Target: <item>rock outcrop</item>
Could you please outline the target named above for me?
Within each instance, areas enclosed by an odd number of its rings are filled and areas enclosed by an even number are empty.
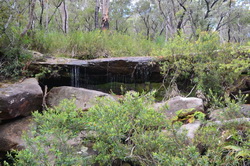
[[[179,131],[179,133],[187,132],[186,135],[188,139],[192,140],[195,136],[195,132],[200,128],[201,124],[201,122],[199,121],[195,121],[195,122],[182,125]]]
[[[57,86],[67,86],[82,87],[92,89],[91,86],[117,82],[122,83],[127,83],[131,84],[138,83],[153,82],[157,83],[161,82],[163,77],[160,72],[160,60],[152,57],[118,57],[116,58],[108,58],[89,60],[81,60],[65,58],[47,58],[44,62],[43,60],[34,62],[29,66],[29,70],[35,74],[41,73],[44,69],[48,69],[51,73],[46,73],[46,77],[39,80],[42,84],[46,85],[50,88]]]
[[[108,97],[113,99],[113,97],[111,95],[101,92],[98,91],[81,88],[77,88],[73,87],[61,86],[63,87],[57,87],[53,88],[50,90],[46,99],[47,102],[46,102],[49,107],[57,106],[63,99],[75,99],[75,103],[77,107],[78,108],[82,110],[86,110],[92,106],[95,102],[95,98],[98,97]]]
[[[38,81],[34,78],[29,78],[31,79],[27,79],[20,83],[10,84],[4,84],[0,89],[0,120],[5,120],[15,118],[19,116],[26,116],[30,115],[32,111],[39,110],[42,108],[42,101],[43,93],[41,88],[38,83]]]
[[[28,130],[32,122],[32,118],[29,116],[30,117],[26,117],[16,120],[0,125],[0,152],[4,152],[12,150],[20,150],[25,148],[24,141],[23,143],[22,136],[23,132]]]
[[[250,118],[250,105],[248,104],[244,104],[240,105],[238,109],[233,108],[233,111],[232,108],[224,108],[211,111],[210,115],[209,116],[210,119],[214,121],[219,120],[227,120],[237,118]],[[230,116],[227,116],[228,115]]]
[[[167,117],[170,118],[174,117],[175,116],[177,111],[182,110],[192,109],[194,111],[204,111],[204,108],[202,99],[197,98],[193,97],[186,98],[184,97],[179,96],[172,98],[165,102],[160,103],[156,103],[154,107],[158,110],[160,109],[164,109],[164,113],[165,112]],[[164,107],[165,106],[167,107]]]

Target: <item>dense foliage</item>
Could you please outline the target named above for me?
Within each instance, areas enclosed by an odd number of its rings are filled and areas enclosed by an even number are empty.
[[[177,36],[171,40],[171,42],[167,43],[165,47],[156,51],[156,55],[162,55],[164,60],[162,67],[163,74],[168,87],[171,88],[172,84],[176,84],[182,89],[186,89],[191,90],[194,86],[195,89],[203,92],[209,100],[215,95],[222,97],[228,97],[231,92],[238,92],[238,87],[242,86],[244,79],[249,79],[250,57],[249,50],[241,46],[227,43],[228,44],[220,44],[220,43],[217,33],[200,32],[197,40],[191,42],[183,37]]]
[[[85,0],[75,0],[74,2],[70,0],[7,0],[0,0],[0,38],[6,35],[6,41],[12,41],[14,33],[22,34],[25,32],[29,35],[42,31],[46,33],[57,32],[66,33],[78,31],[85,32],[90,32],[101,27],[103,13],[102,13],[104,2],[109,1],[108,9],[110,30],[114,30],[118,32],[132,34],[143,34],[148,39],[156,39],[160,36],[164,41],[171,38],[180,31],[183,31],[188,37],[195,36],[197,30],[206,31],[218,31],[222,41],[243,43],[249,39],[249,25],[250,19],[249,4],[249,0],[241,0],[237,1],[229,0],[198,0],[194,1],[180,0],[173,0],[169,1],[161,0]]]
[[[120,102],[110,99],[104,98],[100,98],[98,104],[93,107],[87,112],[81,112],[75,108],[74,101],[63,101],[58,107],[52,108],[42,113],[34,112],[34,124],[30,132],[28,132],[24,138],[26,143],[26,149],[19,152],[14,160],[15,165],[88,165],[98,163],[101,165],[120,165],[125,162],[135,165],[198,165],[202,166],[207,165],[245,165],[249,164],[249,126],[249,122],[243,121],[226,121],[219,124],[211,122],[203,121],[204,125],[196,134],[192,141],[185,137],[185,132],[181,133],[179,131],[182,122],[175,123],[171,125],[171,120],[167,120],[164,115],[160,110],[156,111],[153,107],[154,97],[150,94],[144,94],[140,95],[135,92],[128,92]],[[77,137],[82,132],[80,142],[76,145],[70,145],[70,140]],[[92,148],[97,152],[90,156],[86,154],[86,146]]]
[[[0,50],[0,66],[1,70],[0,71],[0,80],[4,80],[7,78],[18,78],[19,76],[26,75],[28,64],[29,66],[29,59],[30,61],[32,57],[30,53],[20,48],[12,48],[10,49],[6,49]]]

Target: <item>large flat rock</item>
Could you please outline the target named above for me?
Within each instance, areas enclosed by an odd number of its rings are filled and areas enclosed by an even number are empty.
[[[44,61],[37,61],[32,63],[32,64],[37,65],[52,66],[50,65],[65,66],[75,66],[84,68],[88,68],[108,71],[108,72],[120,74],[132,74],[138,67],[138,69],[143,67],[144,68],[153,69],[154,72],[159,72],[159,66],[156,64],[160,61],[153,57],[117,57],[115,58],[105,58],[89,60],[81,60],[66,58],[48,58]]]
[[[19,116],[26,116],[30,115],[32,111],[39,110],[42,108],[42,99],[43,93],[41,88],[39,85],[37,80],[33,78],[29,78],[31,79],[27,79],[20,83],[10,84],[5,84],[1,86],[0,91],[0,120],[5,120],[15,118]]]
[[[38,61],[34,62],[30,65],[29,70],[36,74],[41,73],[45,71],[51,71],[46,73],[44,79],[39,80],[43,83],[50,87],[59,86],[65,86],[86,87],[91,84],[91,85],[95,85],[108,83],[112,82],[133,83],[158,82],[162,82],[162,76],[160,73],[160,60],[156,58],[152,57],[123,57],[119,58],[108,58],[89,60],[81,60],[65,58],[48,58],[43,61]]]
[[[30,115],[29,117],[25,117],[20,119],[9,122],[5,124],[0,125],[0,152],[4,152],[12,150],[20,150],[25,148],[24,142],[22,139],[22,133],[28,131],[32,121],[32,117]]]
[[[50,107],[58,106],[62,100],[67,99],[75,99],[75,103],[78,109],[85,110],[86,110],[92,106],[96,103],[96,100],[94,100],[98,97],[106,97],[114,99],[111,95],[98,91],[86,89],[84,88],[79,88],[63,86],[61,87],[55,87],[50,90],[46,99],[47,105]]]
[[[195,112],[201,111],[202,112],[204,111],[204,107],[202,99],[197,98],[193,97],[187,97],[189,98],[178,96],[172,98],[167,101],[160,103],[156,103],[154,106],[156,110],[163,109],[164,111],[164,112],[168,118],[173,118],[179,110],[184,110],[182,111],[189,110],[188,112],[191,112],[191,110]],[[167,106],[167,108],[164,108],[164,106]]]

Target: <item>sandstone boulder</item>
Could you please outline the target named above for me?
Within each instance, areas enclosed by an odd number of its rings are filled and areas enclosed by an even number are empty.
[[[250,104],[243,104],[239,106],[239,109],[235,109],[233,110],[229,108],[223,108],[211,111],[210,115],[209,116],[210,119],[214,121],[219,120],[227,120],[237,118],[250,118]],[[230,116],[227,116],[228,115]]]
[[[26,117],[16,120],[0,125],[0,151],[4,152],[15,149],[16,150],[20,150],[25,148],[24,143],[21,137],[22,137],[23,132],[28,130],[32,120],[31,116],[27,117]]]
[[[32,111],[38,110],[42,108],[42,99],[43,93],[41,88],[38,83],[38,81],[34,78],[29,78],[31,79],[27,79],[20,83],[10,84],[4,84],[0,89],[0,120],[5,120],[14,118],[20,116],[26,116],[30,115]]]
[[[178,96],[173,98],[172,98],[165,102],[160,103],[156,103],[154,106],[156,110],[163,109],[166,114],[168,118],[171,118],[175,116],[177,111],[182,110],[193,109],[195,111],[204,111],[204,108],[202,99],[197,98],[193,97],[186,98],[184,97]],[[165,106],[167,107],[164,107]]]
[[[179,133],[187,132],[186,134],[187,138],[189,138],[191,140],[194,138],[195,134],[196,131],[200,128],[201,124],[201,122],[199,121],[195,121],[195,122],[182,125],[179,131]]]
[[[47,104],[49,107],[53,107],[59,105],[60,101],[61,101],[64,99],[75,99],[75,103],[78,109],[86,110],[92,106],[95,102],[95,98],[98,97],[104,97],[113,98],[111,95],[101,92],[93,90],[91,90],[83,88],[79,88],[63,86],[61,87],[55,87],[50,90],[46,99],[47,103]]]

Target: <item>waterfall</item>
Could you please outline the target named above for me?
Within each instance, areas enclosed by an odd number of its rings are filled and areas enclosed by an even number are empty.
[[[80,78],[79,80],[80,76],[80,67],[75,65],[73,67],[72,65],[71,72],[71,86],[76,87],[80,87]]]
[[[139,80],[143,83],[148,82],[151,74],[150,69],[144,66],[137,66],[135,70],[135,76],[133,76],[134,81],[136,82],[136,80]]]

